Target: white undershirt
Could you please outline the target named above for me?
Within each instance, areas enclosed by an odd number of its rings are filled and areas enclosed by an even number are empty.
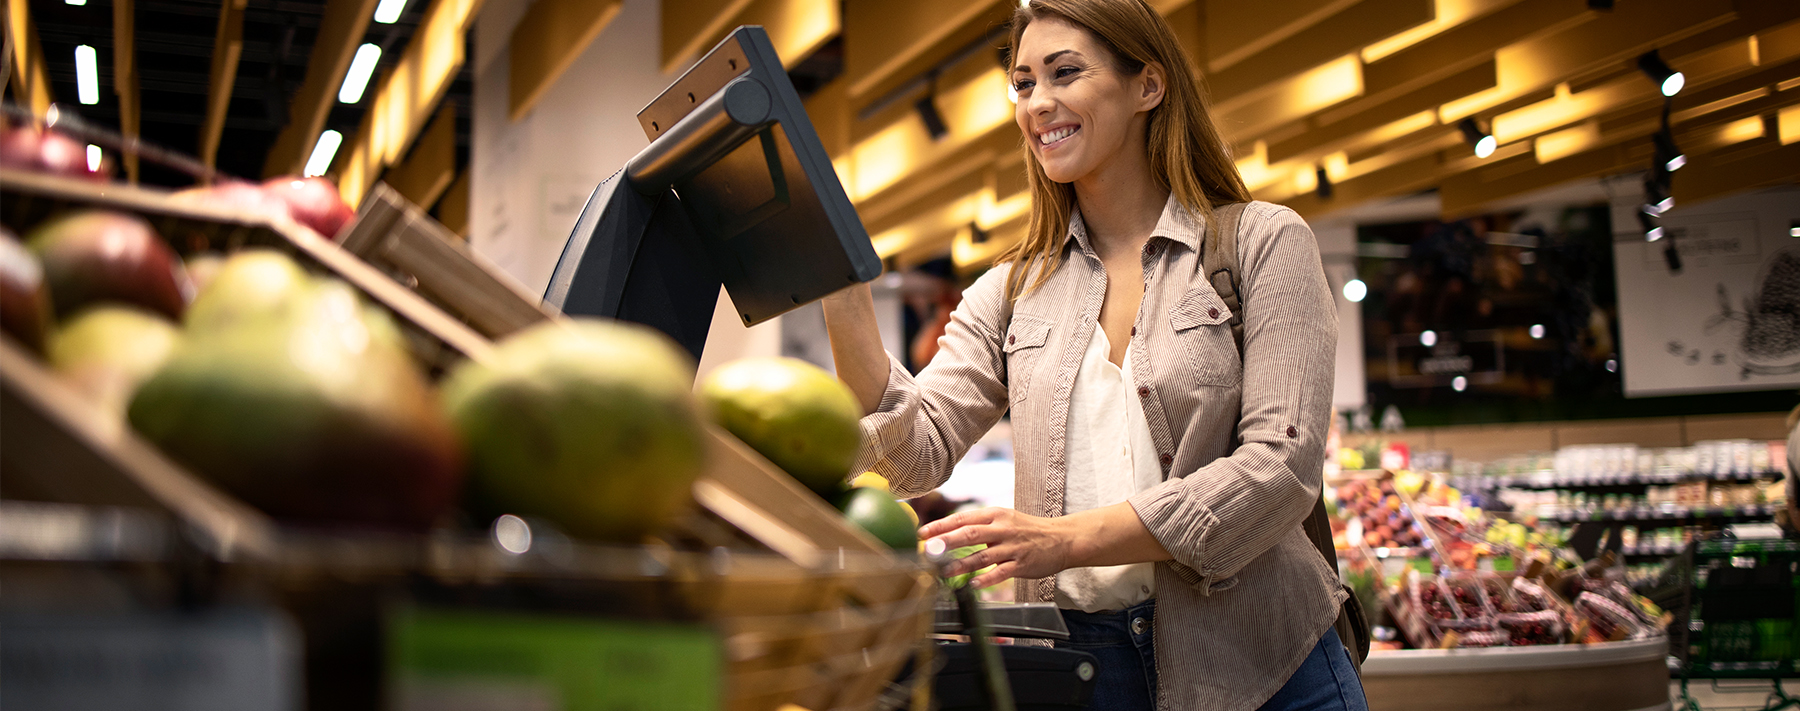
[[[1129,343],[1123,369],[1109,361],[1110,342],[1098,323],[1071,389],[1066,447],[1067,471],[1065,490],[1065,514],[1070,514],[1125,502],[1131,495],[1159,484],[1163,477],[1142,405],[1133,394]],[[1062,608],[1093,612],[1123,609],[1150,599],[1154,594],[1153,563],[1067,569],[1056,577],[1055,603]]]

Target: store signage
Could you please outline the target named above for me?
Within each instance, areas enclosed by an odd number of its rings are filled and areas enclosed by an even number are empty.
[[[1629,397],[1792,388],[1800,385],[1800,321],[1793,316],[1800,301],[1800,250],[1789,235],[1791,220],[1800,219],[1800,190],[1789,187],[1677,207],[1664,217],[1665,242],[1646,243],[1634,217],[1642,196],[1627,193],[1614,200],[1615,257],[1620,315],[1620,338],[1625,394]],[[1681,254],[1682,270],[1670,271],[1663,251],[1669,242]]]
[[[491,611],[404,608],[389,621],[389,707],[403,711],[455,709],[459,711],[553,711],[559,709],[605,709],[656,711],[712,711],[721,708],[723,656],[715,631],[699,625]]]
[[[1451,385],[1457,377],[1464,377],[1466,384],[1488,384],[1500,382],[1504,376],[1505,362],[1504,351],[1499,330],[1475,330],[1460,333],[1398,334],[1389,337],[1387,345],[1388,383],[1394,387],[1409,388],[1443,387]]]

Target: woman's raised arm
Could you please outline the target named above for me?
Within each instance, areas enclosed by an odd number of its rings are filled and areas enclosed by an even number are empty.
[[[823,298],[824,316],[838,377],[849,386],[867,415],[877,410],[888,384],[890,366],[879,334],[870,286],[861,282]]]

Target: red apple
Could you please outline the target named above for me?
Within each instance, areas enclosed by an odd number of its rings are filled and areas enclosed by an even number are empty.
[[[81,178],[102,182],[109,178],[111,164],[109,160],[103,161],[96,169],[90,170],[87,155],[87,144],[53,131],[46,131],[32,126],[6,127],[0,138],[0,166]]]
[[[290,176],[273,178],[263,183],[263,189],[287,204],[294,220],[328,238],[335,239],[342,228],[354,218],[355,212],[343,199],[338,189],[332,181],[322,177],[296,178]]]
[[[41,223],[28,235],[27,244],[42,262],[55,313],[60,320],[96,302],[109,301],[134,304],[179,321],[194,291],[176,255],[146,221],[134,215],[109,211],[91,210],[64,214]]]

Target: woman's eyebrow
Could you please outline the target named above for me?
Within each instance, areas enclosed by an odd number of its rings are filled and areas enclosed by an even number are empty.
[[[1064,49],[1046,55],[1043,61],[1044,64],[1049,64],[1055,61],[1055,59],[1065,54],[1069,54],[1077,57],[1082,56],[1080,52],[1072,49]],[[1014,68],[1015,72],[1031,73],[1031,68],[1027,65],[1022,64]]]

